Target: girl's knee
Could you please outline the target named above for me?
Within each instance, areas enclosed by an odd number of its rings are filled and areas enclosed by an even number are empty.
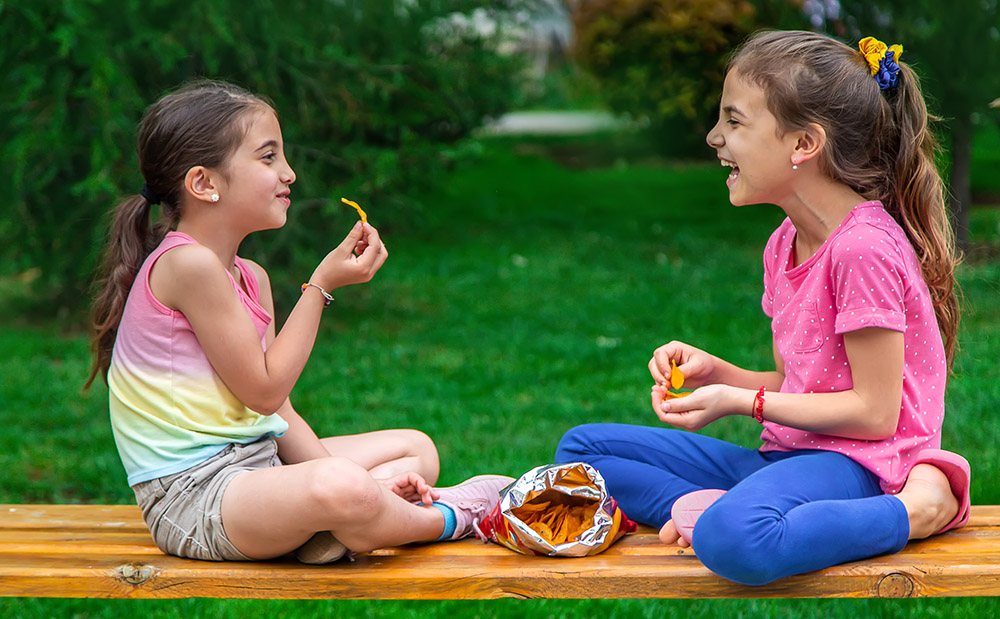
[[[401,430],[402,437],[405,443],[408,454],[418,458],[422,463],[433,464],[436,468],[438,461],[438,454],[436,446],[432,439],[426,434],[418,430],[412,429]]]
[[[600,434],[597,429],[604,424],[584,424],[570,429],[563,435],[558,444],[555,457],[557,463],[562,463],[580,460],[585,460],[586,456],[594,454],[593,446],[596,439]]]
[[[728,505],[721,501],[713,505],[701,515],[697,522],[692,536],[695,553],[704,565],[714,573],[727,579],[741,584],[755,586],[766,584],[783,576],[776,571],[779,566],[779,558],[769,544],[774,532],[773,525],[764,518],[750,516],[746,505]]]
[[[415,461],[410,468],[424,477],[427,482],[432,485],[436,483],[440,471],[439,456],[435,443],[427,434],[415,429],[400,430],[400,437],[404,444],[405,458],[413,458]]]
[[[383,487],[365,468],[345,458],[332,457],[314,461],[309,473],[308,486],[311,500],[322,506],[326,513],[333,519],[339,521],[358,521],[370,519],[379,512],[383,498]]]

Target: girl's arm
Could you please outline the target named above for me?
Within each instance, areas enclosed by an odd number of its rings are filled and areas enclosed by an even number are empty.
[[[284,419],[289,427],[283,435],[277,438],[278,454],[283,463],[292,464],[330,456],[328,452],[310,426],[294,409],[289,399],[275,412]],[[275,316],[273,295],[268,275],[262,267],[250,260],[244,260],[256,276],[259,290],[260,304],[271,316]],[[275,322],[272,320],[267,329],[266,341],[269,348],[274,341],[276,336]]]
[[[183,313],[192,327],[211,364],[226,385],[244,405],[261,414],[272,414],[284,405],[312,350],[324,305],[323,296],[314,288],[309,286],[299,299],[284,326],[267,348],[262,350],[256,329],[229,280],[224,267],[213,251],[203,245],[184,245],[165,253],[157,262],[150,277],[154,293],[162,303]],[[310,279],[328,291],[351,284],[369,281],[385,261],[387,254],[374,228],[367,224],[354,228],[344,241],[325,258]],[[368,235],[361,255],[353,254],[364,234]]]
[[[901,406],[904,357],[903,333],[883,328],[868,328],[844,334],[844,342],[853,381],[853,389],[832,393],[811,393],[797,394],[773,392],[766,383],[764,418],[769,421],[801,430],[863,440],[880,440],[891,437],[896,431]],[[751,415],[754,398],[760,386],[712,384],[696,390],[691,395],[659,404],[657,414],[666,423],[695,431],[719,418],[729,415]]]

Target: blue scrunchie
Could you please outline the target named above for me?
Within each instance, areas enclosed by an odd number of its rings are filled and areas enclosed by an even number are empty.
[[[874,76],[881,90],[885,90],[896,86],[898,82],[898,76],[900,69],[899,64],[894,60],[895,51],[886,51],[884,56],[879,62],[879,68],[877,72]]]

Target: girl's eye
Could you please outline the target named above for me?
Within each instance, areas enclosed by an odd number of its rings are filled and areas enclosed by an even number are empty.
[[[274,161],[276,158],[276,154],[272,152],[267,152],[263,157],[263,159],[269,162]]]
[[[727,123],[731,125],[736,125],[740,124],[739,121],[736,120],[732,118],[731,118],[727,120]]]

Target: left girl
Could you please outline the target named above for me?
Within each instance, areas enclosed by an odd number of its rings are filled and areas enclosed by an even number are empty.
[[[207,560],[246,560],[276,557],[297,550],[300,560],[312,563],[332,562],[347,552],[408,543],[461,538],[472,534],[477,520],[498,502],[500,488],[512,480],[499,476],[478,476],[452,488],[433,489],[440,468],[434,443],[417,430],[393,430],[320,439],[292,406],[288,397],[310,355],[324,309],[338,288],[371,280],[388,256],[375,228],[360,221],[314,270],[280,332],[276,330],[270,280],[262,267],[237,255],[242,242],[251,233],[285,225],[295,174],[285,158],[278,115],[265,99],[223,82],[197,82],[162,98],[146,111],[139,130],[138,151],[145,188],[116,207],[104,260],[103,275],[95,305],[94,363],[90,382],[101,372],[109,385],[111,421],[117,447],[146,522],[159,548],[170,554]],[[158,203],[165,218],[150,230],[150,210]]]

